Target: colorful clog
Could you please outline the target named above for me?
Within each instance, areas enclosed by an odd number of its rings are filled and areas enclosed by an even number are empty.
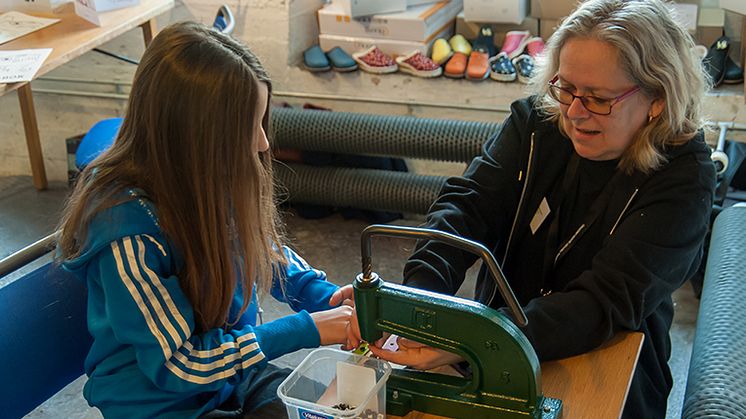
[[[506,35],[501,51],[506,53],[511,60],[522,54],[525,47],[531,37],[530,31],[509,31]]]
[[[463,35],[457,34],[450,39],[449,43],[454,52],[460,53],[467,57],[469,56],[472,50],[472,46],[466,39]]]
[[[310,72],[322,72],[331,70],[331,65],[326,55],[318,45],[314,45],[303,52],[303,67]]]
[[[443,75],[450,78],[463,78],[466,70],[468,58],[466,55],[460,52],[455,52],[444,68]]]
[[[366,50],[353,54],[353,58],[358,64],[361,70],[371,73],[378,74],[382,74],[395,72],[398,70],[398,66],[392,57],[386,54],[376,46],[372,46]]]
[[[440,76],[442,73],[442,67],[426,56],[418,50],[404,56],[400,56],[395,59],[401,72],[411,74],[418,77],[430,78]]]
[[[447,40],[443,38],[438,38],[433,44],[432,48],[431,57],[432,61],[437,64],[442,65],[448,61],[452,56],[454,52]]]
[[[338,47],[334,47],[334,48],[327,52],[326,55],[331,63],[331,66],[334,71],[341,72],[348,72],[357,70],[358,66],[355,60],[346,52],[342,48]]]

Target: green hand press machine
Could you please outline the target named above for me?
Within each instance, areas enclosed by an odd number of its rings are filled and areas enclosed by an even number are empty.
[[[388,332],[460,355],[469,363],[473,374],[470,379],[407,369],[394,371],[387,383],[387,414],[404,416],[412,410],[455,418],[511,418],[553,419],[561,417],[562,405],[561,400],[544,397],[541,390],[540,367],[537,356],[526,337],[508,317],[493,309],[477,302],[384,282],[372,271],[371,237],[377,235],[437,240],[478,255],[492,275],[517,324],[525,327],[527,320],[493,255],[483,245],[461,237],[435,230],[399,226],[371,225],[364,230],[361,237],[362,253],[362,272],[354,281],[355,302],[362,339],[372,343]]]

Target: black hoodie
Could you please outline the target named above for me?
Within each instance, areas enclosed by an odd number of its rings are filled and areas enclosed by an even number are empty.
[[[546,240],[555,214],[551,209],[567,189],[561,187],[575,154],[571,141],[561,134],[555,123],[545,120],[532,105],[531,98],[512,103],[511,113],[496,134],[484,144],[482,155],[474,159],[463,176],[449,179],[429,212],[425,226],[473,239],[492,249],[529,320],[528,326],[523,329],[541,361],[563,358],[587,352],[609,340],[619,331],[628,330],[644,332],[645,338],[624,411],[624,418],[664,418],[672,380],[668,362],[671,349],[669,333],[673,315],[672,293],[694,274],[701,261],[704,238],[708,229],[716,176],[708,148],[701,133],[687,143],[663,150],[668,162],[652,173],[616,173],[586,213],[580,226],[572,226],[569,237],[558,237],[556,241]],[[420,242],[404,269],[404,284],[448,294],[455,294],[462,283],[467,269],[476,261],[476,256],[437,242]],[[476,296],[482,302],[496,308],[505,306],[498,292],[492,302],[487,301],[493,293],[494,282],[482,267],[478,276]],[[530,225],[544,198],[550,205],[550,213],[543,223]]]

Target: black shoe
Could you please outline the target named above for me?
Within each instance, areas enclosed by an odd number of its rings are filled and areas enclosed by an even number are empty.
[[[497,51],[494,42],[494,34],[490,25],[483,25],[480,29],[480,33],[478,37],[472,42],[472,46],[473,50],[484,52],[488,54],[488,57],[492,57],[496,55]]]
[[[737,64],[729,57],[727,57],[726,62],[723,80],[722,79],[722,83],[727,84],[738,84],[744,82],[744,72],[742,68]]]
[[[721,36],[710,48],[706,56],[703,60],[704,67],[711,80],[714,88],[715,87],[719,86],[723,81],[725,75],[726,63],[730,46],[730,40],[725,36]]]

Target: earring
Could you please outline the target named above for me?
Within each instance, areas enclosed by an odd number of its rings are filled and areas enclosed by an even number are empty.
[[[648,123],[649,125],[652,121],[654,117],[651,115],[649,115],[648,118]]]

